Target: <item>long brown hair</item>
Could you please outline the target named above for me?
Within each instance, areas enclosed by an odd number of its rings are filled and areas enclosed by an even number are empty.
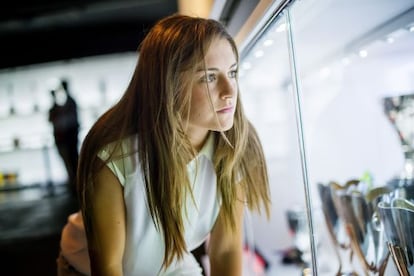
[[[148,33],[139,48],[139,58],[134,74],[121,100],[98,119],[83,142],[78,169],[78,179],[79,197],[87,231],[91,233],[93,226],[88,218],[88,209],[92,207],[89,200],[93,195],[94,178],[102,165],[97,156],[100,150],[109,143],[117,143],[128,136],[135,134],[138,140],[138,152],[151,216],[157,228],[162,232],[165,242],[164,266],[168,266],[175,257],[181,258],[187,249],[185,245],[182,213],[185,209],[183,198],[191,194],[191,189],[186,170],[187,163],[194,157],[195,151],[185,133],[184,127],[190,110],[191,90],[191,75],[204,60],[205,53],[214,39],[223,38],[229,42],[238,61],[238,54],[235,42],[220,23],[214,20],[178,15],[173,15],[159,21]],[[259,210],[263,207],[268,215],[270,203],[267,172],[262,148],[256,132],[245,116],[239,95],[237,102],[233,128],[222,133],[215,132],[215,152],[213,160],[217,176],[217,184],[226,223],[231,230],[235,226],[234,205],[235,200],[246,200],[250,209]],[[246,199],[236,198],[236,185],[242,185]],[[111,161],[112,156],[106,162]]]

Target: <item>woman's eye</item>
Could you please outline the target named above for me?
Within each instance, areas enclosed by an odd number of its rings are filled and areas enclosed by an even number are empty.
[[[206,75],[202,77],[201,81],[204,82],[212,82],[216,80],[216,75],[212,73],[208,74],[206,74]]]
[[[238,71],[237,70],[233,70],[231,71],[230,71],[228,75],[229,75],[230,78],[236,78],[237,76]]]

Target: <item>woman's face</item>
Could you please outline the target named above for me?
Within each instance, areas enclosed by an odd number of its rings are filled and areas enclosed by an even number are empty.
[[[211,44],[205,56],[205,68],[201,67],[197,69],[193,82],[189,122],[187,130],[190,140],[196,148],[201,146],[209,131],[225,131],[232,128],[238,93],[237,77],[238,67],[236,57],[230,44],[226,39],[216,39]],[[210,95],[211,101],[210,101],[208,93]]]

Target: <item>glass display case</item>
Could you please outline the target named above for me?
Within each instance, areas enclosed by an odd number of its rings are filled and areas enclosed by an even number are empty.
[[[254,216],[255,243],[272,265],[268,275],[300,275],[308,272],[314,275],[335,275],[339,273],[357,273],[361,275],[396,275],[405,269],[412,273],[412,251],[414,231],[406,235],[386,232],[386,215],[381,217],[377,206],[395,207],[406,210],[404,221],[395,223],[394,228],[411,223],[414,200],[411,188],[413,184],[414,102],[414,2],[410,0],[351,1],[333,0],[300,0],[296,1],[272,1],[261,15],[255,14],[256,22],[249,35],[239,39],[241,52],[240,76],[240,88],[247,114],[256,127],[262,140],[269,168],[272,198],[272,215],[270,221]],[[401,268],[390,248],[396,240],[405,242],[398,245],[406,257],[405,267]],[[289,260],[297,265],[283,264],[293,247],[301,251],[300,260]]]

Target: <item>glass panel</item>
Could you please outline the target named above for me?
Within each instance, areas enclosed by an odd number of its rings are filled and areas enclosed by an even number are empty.
[[[291,19],[300,94],[302,101],[302,115],[308,161],[309,181],[312,187],[312,198],[315,205],[317,225],[318,263],[319,274],[334,275],[342,266],[341,273],[397,275],[394,262],[386,259],[387,253],[386,237],[380,223],[374,224],[372,219],[377,217],[377,203],[395,195],[398,185],[405,185],[413,179],[412,161],[414,129],[414,50],[414,4],[412,0],[318,1],[294,1],[291,7]],[[335,245],[336,241],[348,247],[348,250]],[[410,189],[404,187],[405,196],[410,196]],[[339,257],[333,260],[331,256],[337,253]],[[350,262],[351,251],[354,256]]]
[[[268,165],[271,189],[272,205],[271,219],[267,222],[264,216],[256,216],[252,214],[252,221],[255,245],[270,265],[268,275],[301,275],[302,261],[311,262],[309,237],[307,225],[304,190],[296,123],[295,106],[295,100],[293,89],[286,29],[286,17],[282,15],[270,25],[247,53],[243,53],[240,74],[240,89],[247,115],[255,126],[262,141]],[[303,253],[302,260],[295,248],[301,249]],[[295,263],[298,265],[281,265],[282,262]]]

